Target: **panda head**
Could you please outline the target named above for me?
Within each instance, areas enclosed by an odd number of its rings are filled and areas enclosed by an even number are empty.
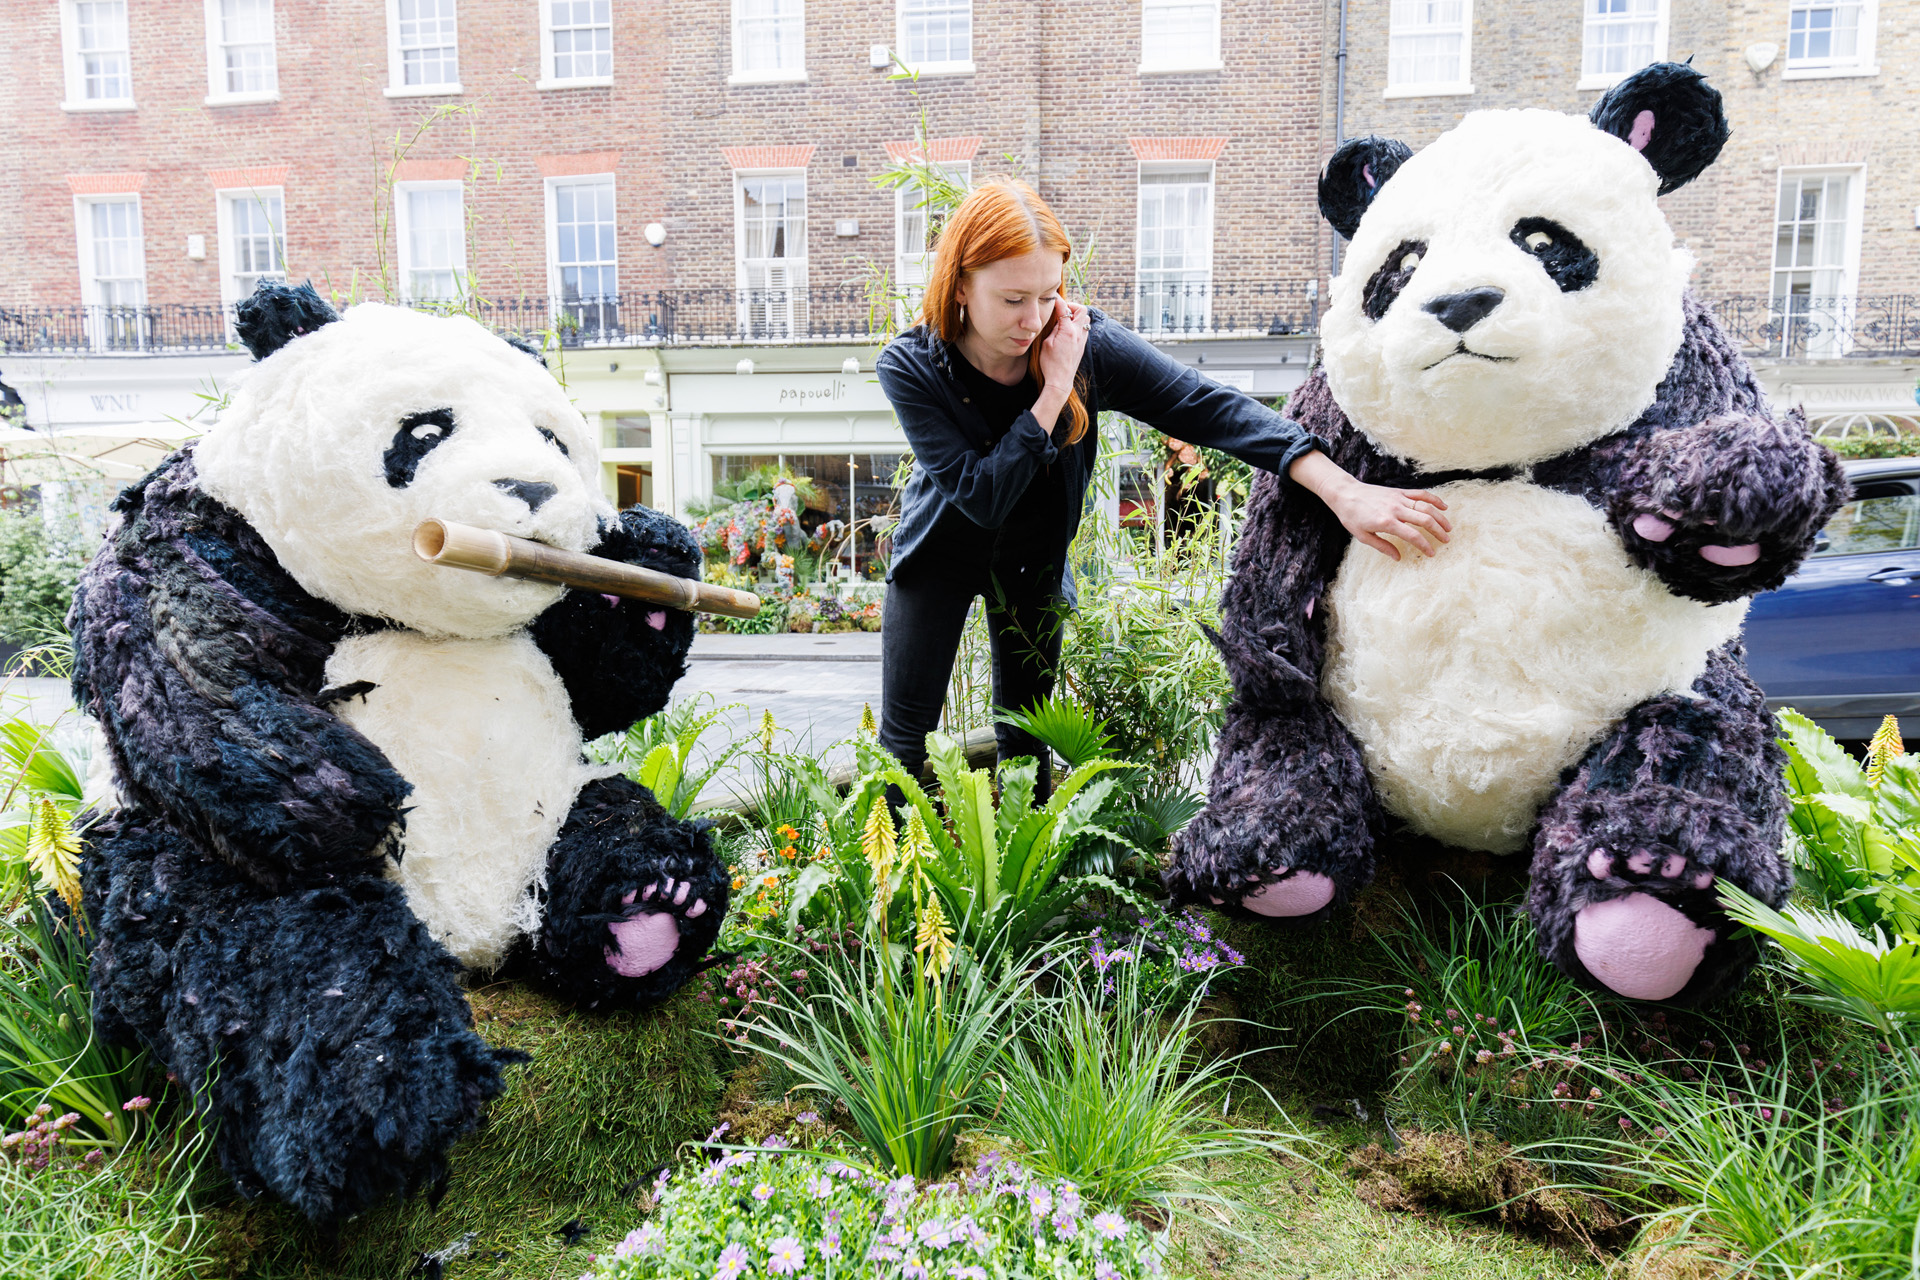
[[[1341,146],[1320,179],[1321,210],[1351,242],[1322,327],[1324,366],[1334,398],[1351,421],[1386,450],[1431,470],[1526,465],[1623,429],[1649,407],[1682,339],[1682,298],[1693,260],[1676,242],[1655,199],[1689,180],[1711,163],[1729,134],[1717,93],[1690,66],[1656,64],[1621,82],[1584,118],[1540,110],[1476,111],[1417,155],[1391,139],[1365,138]]]
[[[584,420],[538,357],[497,337],[472,320],[368,303],[337,316],[310,290],[277,289],[252,298],[237,327],[259,358],[215,427],[195,446],[197,472],[207,493],[241,513],[305,590],[348,612],[383,617],[428,633],[471,638],[498,637],[526,624],[563,595],[560,587],[428,566],[413,552],[412,531],[429,516],[496,530],[572,551],[590,550],[616,514],[598,490],[598,448]]]

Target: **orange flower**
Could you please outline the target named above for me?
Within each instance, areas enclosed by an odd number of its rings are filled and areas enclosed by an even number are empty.
[[[732,890],[737,892],[743,889],[746,885],[746,881],[744,877],[735,876],[731,883]]]
[[[796,856],[796,849],[794,845],[790,844],[779,851],[779,856],[788,860],[793,860]]]
[[[770,889],[777,887],[778,883],[778,876],[770,874],[764,877],[763,882],[765,888]]]

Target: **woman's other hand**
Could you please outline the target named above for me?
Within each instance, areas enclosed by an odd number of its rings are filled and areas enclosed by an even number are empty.
[[[1318,495],[1352,537],[1394,560],[1400,560],[1400,551],[1384,534],[1417,548],[1430,557],[1438,553],[1438,543],[1448,542],[1452,524],[1444,514],[1448,504],[1431,492],[1372,485],[1356,479],[1317,449],[1298,458],[1289,469],[1290,477]]]

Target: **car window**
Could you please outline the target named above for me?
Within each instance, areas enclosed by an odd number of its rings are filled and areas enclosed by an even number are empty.
[[[1852,500],[1840,509],[1826,527],[1813,555],[1825,557],[1906,550],[1920,548],[1920,481],[1904,478],[1864,480],[1857,484]]]

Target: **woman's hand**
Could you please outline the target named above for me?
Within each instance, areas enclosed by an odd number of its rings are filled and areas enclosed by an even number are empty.
[[[1033,411],[1042,430],[1051,432],[1055,426],[1073,388],[1075,375],[1084,354],[1091,317],[1088,308],[1074,304],[1062,296],[1056,303],[1056,323],[1040,345],[1040,372],[1044,385]]]
[[[1353,538],[1396,561],[1400,559],[1399,549],[1381,535],[1389,535],[1418,548],[1429,558],[1437,553],[1436,542],[1448,542],[1452,524],[1443,513],[1448,505],[1431,492],[1372,485],[1357,480],[1317,449],[1298,458],[1289,469],[1290,477],[1319,496]]]

